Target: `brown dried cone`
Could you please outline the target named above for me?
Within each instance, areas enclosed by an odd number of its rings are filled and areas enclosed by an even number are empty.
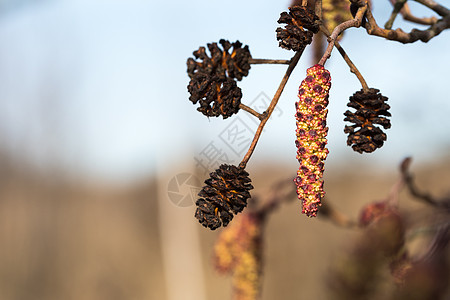
[[[249,59],[251,59],[251,55],[247,46],[242,48],[242,44],[238,41],[231,43],[226,40],[222,39],[218,42],[222,45],[223,50],[215,43],[206,44],[210,53],[210,57],[206,52],[206,47],[201,47],[193,53],[195,58],[188,58],[187,63],[187,72],[191,80],[188,86],[188,90],[191,95],[189,99],[195,104],[200,101],[200,106],[197,110],[210,117],[217,117],[222,115],[224,119],[238,112],[242,94],[241,89],[236,85],[236,80],[242,80],[243,77],[247,76],[250,68]],[[231,54],[228,52],[232,48]]]
[[[244,169],[231,165],[222,164],[219,168],[210,174],[210,178],[205,181],[206,184],[199,193],[200,198],[196,201],[197,208],[195,216],[203,226],[214,230],[222,225],[225,227],[233,219],[233,215],[242,211],[247,205],[247,199],[251,197],[249,192],[253,187],[247,173]]]
[[[242,43],[238,41],[231,43],[227,40],[222,39],[218,42],[222,45],[223,50],[219,47],[217,43],[211,43],[207,44],[210,53],[210,57],[207,55],[205,47],[201,47],[196,51],[192,52],[196,60],[192,58],[188,58],[187,63],[187,69],[188,75],[192,78],[194,74],[198,72],[205,73],[212,75],[217,74],[222,80],[224,76],[236,79],[239,81],[244,77],[248,75],[250,68],[249,60],[251,59],[251,56],[248,45],[242,48]],[[232,48],[231,54],[228,52]]]
[[[210,75],[206,73],[199,73],[194,74],[188,86],[188,90],[191,95],[188,100],[192,101],[195,105],[198,101],[201,105],[196,109],[208,117],[216,117],[221,116],[225,119],[238,112],[242,96],[242,92],[233,79],[225,77],[221,79],[216,75]]]
[[[391,107],[385,102],[389,99],[380,93],[378,89],[371,88],[366,92],[363,90],[357,92],[349,98],[350,102],[346,105],[356,109],[356,111],[352,112],[348,110],[343,114],[347,117],[343,121],[348,121],[355,124],[350,126],[346,125],[343,131],[348,134],[347,144],[352,147],[354,151],[361,153],[365,152],[370,153],[383,146],[384,141],[387,139],[386,135],[379,127],[374,125],[375,124],[381,125],[385,129],[391,128],[391,123],[386,117],[392,116],[387,110]]]
[[[278,21],[281,24],[288,24],[283,28],[276,28],[277,40],[279,40],[279,46],[285,49],[299,51],[303,49],[312,42],[313,33],[317,33],[319,29],[319,26],[317,22],[320,19],[315,15],[314,10],[307,7],[299,6],[293,6],[289,8],[289,12],[282,12]]]

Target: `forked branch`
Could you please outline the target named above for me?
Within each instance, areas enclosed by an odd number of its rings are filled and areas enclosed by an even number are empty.
[[[318,63],[320,65],[324,65],[326,61],[331,55],[331,53],[335,45],[335,43],[339,35],[344,31],[352,27],[359,27],[365,14],[368,9],[368,7],[367,3],[363,6],[359,7],[354,19],[346,21],[336,26],[332,33],[329,37],[328,44],[328,46],[324,54],[321,59]]]
[[[264,127],[274,110],[290,76],[292,72],[296,66],[302,54],[304,49],[297,52],[290,61],[290,63],[285,74],[282,79],[280,84],[267,110],[262,114],[263,116],[259,125],[249,148],[247,152],[242,160],[239,165],[241,168],[245,168],[246,165],[250,158],[253,153],[257,143],[258,142]]]

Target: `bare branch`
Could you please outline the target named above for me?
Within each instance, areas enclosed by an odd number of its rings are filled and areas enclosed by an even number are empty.
[[[318,64],[323,65],[330,56],[335,44],[335,42],[340,34],[347,29],[353,27],[359,27],[364,16],[364,15],[368,9],[367,2],[366,5],[359,8],[356,14],[354,19],[346,21],[336,26],[329,38],[329,43],[327,48],[324,54]]]
[[[423,25],[432,25],[436,23],[438,19],[435,17],[428,17],[420,18],[413,15],[409,7],[408,3],[405,3],[400,11],[400,13],[402,16],[404,20]],[[393,6],[394,5],[395,5],[397,0],[390,0]],[[385,29],[390,29],[392,28],[387,28],[385,24]]]
[[[393,2],[394,8],[389,19],[388,20],[385,24],[385,29],[391,29],[394,22],[398,14],[403,8],[406,3],[407,0],[397,0]],[[392,3],[392,0],[391,1]]]
[[[295,188],[295,184],[293,184],[292,179],[284,179],[274,184],[271,189],[270,196],[257,210],[257,213],[264,216],[278,208],[283,202],[287,202],[294,201],[296,198]]]
[[[348,56],[338,41],[336,40],[334,43],[339,52],[349,67],[351,72],[356,75],[362,86],[364,91],[368,91],[370,89],[369,88],[364,78],[355,65]],[[330,38],[330,34],[328,30],[325,26],[321,25],[320,28],[323,33],[329,38]]]
[[[253,59],[249,59],[249,64],[289,64],[290,62],[290,60],[284,60],[278,59],[280,60],[274,59],[255,59],[251,58]]]
[[[241,110],[242,108],[243,110],[248,112],[256,117],[260,120],[262,120],[264,117],[264,115],[257,112],[251,108],[247,106],[246,105],[241,103],[239,106]]]
[[[397,41],[405,44],[408,43],[412,43],[420,40],[423,42],[427,42],[434,37],[438,35],[444,30],[450,28],[450,13],[425,30],[414,29],[409,33],[404,32],[403,30],[399,28],[395,30],[387,29],[383,29],[378,26],[375,19],[371,12],[368,8],[366,15],[368,21],[365,26],[368,34],[382,37],[391,40]]]
[[[437,3],[432,0],[413,0],[431,9],[437,13],[439,15],[443,17],[448,17],[450,14],[450,10],[443,6]]]
[[[263,114],[263,118],[260,123],[256,131],[255,135],[249,148],[247,152],[239,165],[241,168],[245,168],[248,161],[253,153],[261,134],[264,127],[271,115],[281,95],[292,72],[296,66],[304,50],[303,48],[302,50],[297,52],[293,57],[281,82],[267,110]]]
[[[322,0],[315,0],[315,14],[320,18],[318,19],[322,20]]]
[[[400,168],[403,179],[410,193],[416,198],[424,202],[433,206],[438,207],[444,208],[450,211],[450,198],[437,199],[433,197],[428,193],[420,191],[419,190],[414,183],[412,174],[408,171],[412,160],[409,156],[408,158],[404,159],[402,163]]]
[[[325,200],[327,199],[323,199],[322,204],[320,211],[319,217],[322,218],[327,219],[337,226],[347,228],[357,228],[358,226],[357,222],[351,219],[339,211],[336,210],[333,206],[328,203],[330,202]]]

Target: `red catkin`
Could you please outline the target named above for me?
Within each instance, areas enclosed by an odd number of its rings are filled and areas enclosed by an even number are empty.
[[[328,154],[328,149],[326,148],[328,127],[326,127],[327,108],[329,94],[329,90],[331,86],[331,77],[329,72],[321,65],[315,65],[307,70],[307,75],[300,85],[298,94],[299,100],[296,104],[297,111],[295,115],[297,127],[296,134],[297,158],[300,164],[300,168],[294,181],[297,186],[297,191],[298,197],[302,202],[302,212],[309,217],[315,217],[324,195],[323,186],[323,173],[324,161]]]

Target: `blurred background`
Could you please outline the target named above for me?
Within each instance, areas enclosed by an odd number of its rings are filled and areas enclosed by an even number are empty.
[[[219,160],[211,160],[211,151],[230,163],[238,164],[258,124],[245,111],[228,119],[209,119],[200,114],[188,99],[186,61],[198,47],[223,38],[249,45],[253,58],[291,59],[292,53],[279,48],[275,36],[279,14],[288,9],[289,1],[162,1],[2,0],[0,4],[0,220],[0,299],[230,299],[229,279],[215,274],[210,264],[212,247],[218,232],[205,231],[193,217],[195,195]],[[377,88],[390,99],[392,128],[386,131],[389,140],[373,154],[359,155],[346,146],[343,116],[349,96],[360,89],[359,83],[335,51],[326,66],[332,75],[329,115],[329,151],[325,181],[330,201],[352,217],[357,217],[360,206],[385,197],[397,176],[397,165],[405,156],[412,156],[419,183],[437,193],[447,193],[450,176],[450,127],[447,70],[450,65],[450,39],[447,31],[428,42],[404,45],[369,36],[361,29],[349,29],[340,43],[365,77],[370,87]],[[301,215],[298,203],[290,203],[276,212],[267,226],[263,299],[272,299],[282,294],[288,299],[327,299],[321,280],[334,251],[342,246],[342,239],[350,233],[321,220],[309,220]],[[298,167],[295,155],[294,132],[295,128],[294,107],[298,87],[312,61],[310,52],[306,51],[291,78],[248,166],[257,195],[273,182],[294,176]],[[243,102],[262,112],[275,92],[287,66],[253,65],[249,76],[239,83],[243,91]],[[387,2],[374,4],[374,14],[382,25],[387,19],[392,8]],[[434,15],[411,2],[412,11],[419,17]],[[399,18],[394,25],[408,30],[414,27]]]

